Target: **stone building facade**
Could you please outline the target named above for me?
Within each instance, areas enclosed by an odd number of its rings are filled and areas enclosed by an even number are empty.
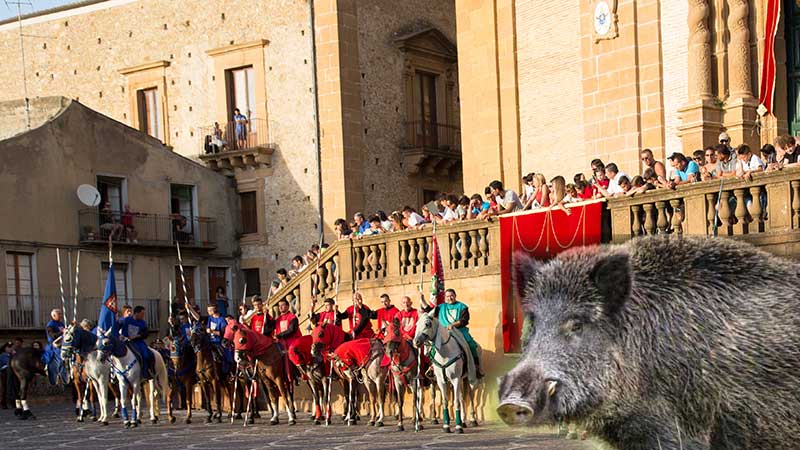
[[[588,173],[591,158],[615,162],[627,173],[640,174],[639,150],[650,147],[661,160],[676,150],[686,154],[716,142],[720,131],[727,131],[734,145],[745,143],[756,149],[787,132],[798,135],[798,79],[800,4],[794,0],[782,1],[774,48],[776,67],[774,103],[770,114],[758,114],[760,76],[764,59],[768,0],[694,0],[690,2],[649,0],[502,0],[495,2],[456,2],[462,123],[465,130],[463,149],[465,190],[478,191],[488,178],[499,178],[519,189],[521,175],[531,171],[571,178],[575,172]]]
[[[333,222],[340,217],[351,219],[354,212],[399,209],[406,204],[418,206],[436,190],[461,192],[460,140],[454,2],[417,0],[394,3],[382,0],[354,1],[270,0],[256,3],[238,0],[168,2],[163,0],[90,0],[23,17],[22,26],[26,67],[22,68],[18,24],[13,20],[0,23],[0,56],[8,69],[0,75],[4,88],[0,101],[61,94],[157,138],[181,155],[198,160],[233,179],[250,216],[236,226],[250,291],[265,290],[275,271],[319,239],[320,227],[330,236]],[[240,143],[232,111],[238,106],[250,122]],[[227,152],[207,154],[216,121]]]
[[[77,288],[77,318],[97,318],[109,263],[108,238],[112,239],[118,303],[146,307],[149,325],[165,330],[171,283],[173,296],[184,293],[175,248],[176,242],[181,244],[187,297],[203,307],[219,286],[228,297],[240,296],[242,280],[239,274],[238,245],[234,231],[239,214],[234,181],[172,151],[156,139],[94,111],[77,102],[61,97],[43,97],[32,100],[32,130],[22,127],[12,131],[10,118],[24,116],[25,101],[0,102],[0,153],[3,159],[0,170],[0,206],[11,218],[0,226],[0,332],[20,333],[37,328],[36,339],[40,339],[51,308],[62,308],[58,266],[60,256],[68,320],[74,319],[72,298]],[[89,207],[76,194],[79,185],[93,185],[97,190],[99,206]],[[130,204],[131,215],[106,213],[102,209],[106,201],[114,212]],[[170,214],[177,203],[181,215]],[[80,251],[79,278],[75,271]]]

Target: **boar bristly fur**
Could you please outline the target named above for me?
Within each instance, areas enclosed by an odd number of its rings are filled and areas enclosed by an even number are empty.
[[[523,356],[516,367],[500,381],[500,413],[505,422],[533,424],[564,420],[582,423],[589,432],[620,450],[644,449],[745,449],[776,450],[800,448],[800,316],[800,265],[732,240],[659,236],[635,239],[621,246],[579,248],[564,253],[544,264],[524,257],[517,268],[526,319]]]

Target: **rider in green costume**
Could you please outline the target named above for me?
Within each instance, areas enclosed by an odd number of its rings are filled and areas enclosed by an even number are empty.
[[[452,289],[445,290],[445,303],[436,306],[436,314],[440,324],[450,330],[456,329],[460,331],[468,345],[472,354],[475,365],[478,378],[482,378],[483,374],[480,367],[480,363],[477,350],[478,345],[469,332],[468,326],[470,317],[468,305],[456,300],[456,292]],[[432,308],[429,307],[424,310],[428,311]]]

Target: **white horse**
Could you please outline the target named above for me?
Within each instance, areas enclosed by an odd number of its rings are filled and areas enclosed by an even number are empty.
[[[443,431],[450,433],[449,400],[449,394],[448,383],[453,387],[453,403],[457,433],[463,433],[464,423],[463,419],[466,415],[465,397],[469,398],[473,417],[473,425],[477,424],[477,416],[474,399],[472,394],[473,390],[467,379],[468,370],[467,363],[467,355],[468,349],[463,349],[453,337],[453,332],[441,325],[435,315],[435,308],[428,313],[420,312],[414,339],[414,346],[421,349],[425,343],[432,343],[435,353],[431,360],[437,383],[441,395],[443,411]]]
[[[102,361],[110,360],[111,369],[118,381],[120,393],[120,401],[125,428],[137,427],[140,422],[138,418],[141,410],[141,389],[144,378],[141,371],[141,367],[132,351],[129,350],[127,345],[116,337],[111,336],[110,330],[98,339],[98,355]],[[149,381],[149,395],[150,417],[151,423],[157,423],[160,413],[159,396],[165,397],[165,393],[168,386],[168,382],[166,366],[160,353],[150,348],[154,357],[155,379]],[[131,389],[131,413],[129,418],[127,406],[128,387]]]
[[[61,351],[61,355],[65,364],[74,364],[76,355],[82,359],[86,374],[98,396],[98,400],[100,408],[100,416],[97,420],[104,425],[108,425],[108,388],[111,381],[110,372],[110,363],[106,362],[101,362],[96,351],[97,336],[75,325],[70,325],[65,331]],[[88,396],[84,396],[83,409],[87,409]],[[115,416],[119,407],[119,400],[115,397]]]

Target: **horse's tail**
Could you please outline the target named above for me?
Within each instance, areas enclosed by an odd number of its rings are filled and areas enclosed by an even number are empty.
[[[155,385],[155,390],[162,397],[166,398],[166,393],[168,386],[168,375],[166,365],[162,356],[159,352],[155,351],[154,350],[153,354],[155,362],[155,375],[154,379]]]

